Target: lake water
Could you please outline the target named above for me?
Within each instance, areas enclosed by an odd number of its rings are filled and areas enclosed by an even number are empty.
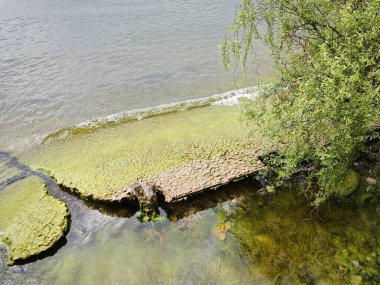
[[[195,0],[187,1],[161,0],[157,1],[141,0],[116,0],[112,1],[90,0],[73,1],[51,0],[0,0],[0,149],[17,153],[47,134],[83,121],[119,112],[194,98],[202,97],[234,89],[232,75],[223,69],[220,62],[218,46],[232,20],[238,0]],[[260,47],[254,58],[261,64],[257,64],[247,85],[256,84],[271,73],[265,51]]]
[[[124,209],[107,208],[97,205],[89,205],[69,194],[58,190],[54,195],[66,202],[72,214],[70,230],[66,237],[66,242],[48,256],[29,264],[7,267],[6,262],[6,252],[4,247],[0,247],[0,284],[8,285],[19,284],[63,284],[93,285],[116,284],[221,284],[290,285],[295,284],[333,285],[366,284],[371,285],[380,284],[380,241],[377,237],[380,233],[380,208],[375,205],[356,206],[351,203],[331,203],[314,212],[303,198],[290,191],[283,191],[274,196],[258,194],[258,184],[246,181],[223,188],[217,192],[205,193],[177,204],[161,203],[163,219],[155,223],[140,223],[137,218],[138,214]]]
[[[303,198],[286,191],[273,197],[257,193],[258,186],[250,180],[224,188],[217,193],[203,194],[175,205],[160,203],[163,219],[156,223],[140,223],[137,218],[138,213],[124,209],[108,209],[101,205],[90,205],[67,193],[56,189],[53,195],[66,202],[72,214],[70,229],[63,243],[47,256],[31,263],[8,267],[6,247],[0,246],[0,284],[234,284],[363,284],[380,284],[380,259],[379,226],[380,208],[372,205],[357,207],[351,203],[331,203],[315,213]],[[99,117],[121,112],[221,93],[234,88],[232,76],[221,67],[218,51],[218,45],[234,15],[237,0],[163,0],[151,1],[115,0],[111,1],[91,0],[0,0],[0,151],[19,153],[29,148],[43,136],[66,127]],[[246,86],[258,84],[272,74],[265,50],[260,45],[253,59],[258,63],[252,71]]]

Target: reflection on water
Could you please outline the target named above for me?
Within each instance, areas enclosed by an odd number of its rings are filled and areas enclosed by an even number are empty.
[[[365,280],[369,284],[380,284],[380,241],[377,237],[380,233],[380,212],[376,213],[376,205],[370,205],[358,207],[353,203],[342,203],[332,202],[323,206],[316,211],[307,206],[305,199],[290,192],[283,191],[272,197],[263,197],[257,196],[253,199],[246,199],[242,204],[246,210],[238,212],[231,220],[233,227],[232,231],[234,235],[240,242],[240,252],[250,260],[251,267],[277,283],[296,284],[361,284]]]
[[[225,188],[220,194],[213,192],[181,202],[177,206],[163,205],[164,218],[156,223],[139,223],[135,216],[131,218],[110,216],[88,208],[83,202],[70,195],[61,198],[67,201],[73,214],[71,228],[67,237],[68,243],[55,254],[34,263],[6,268],[4,250],[1,255],[0,280],[5,284],[198,284],[363,284],[379,284],[380,242],[377,238],[380,233],[379,221],[380,217],[374,206],[369,205],[357,208],[352,204],[338,204],[330,203],[316,212],[309,207],[302,197],[296,196],[290,191],[284,191],[273,196],[257,194],[257,185],[248,182],[243,182]]]

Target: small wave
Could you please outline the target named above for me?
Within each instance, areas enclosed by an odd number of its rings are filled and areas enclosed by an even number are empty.
[[[251,101],[254,100],[259,93],[259,91],[258,87],[250,87],[250,89],[249,90],[241,89],[237,90],[237,92],[233,95],[222,99],[213,103],[212,105],[217,106],[229,106],[238,105],[243,98]],[[239,91],[242,90],[241,92]]]
[[[116,122],[126,116],[134,116],[138,120],[145,118],[153,113],[158,114],[173,110],[178,111],[183,111],[193,107],[196,107],[204,105],[223,105],[230,106],[239,104],[241,98],[245,98],[252,99],[256,96],[259,89],[257,86],[247,87],[222,93],[196,99],[190,99],[183,101],[159,105],[157,106],[139,109],[117,113],[109,115],[86,121],[75,126],[82,127],[90,125],[95,125],[100,122],[109,122],[114,121]]]
[[[193,99],[150,107],[117,113],[82,122],[74,126],[62,129],[46,136],[42,139],[42,143],[45,143],[53,141],[61,141],[73,135],[80,133],[90,132],[98,128],[105,127],[119,123],[139,120],[163,114],[187,110],[192,108],[201,107],[212,105],[217,106],[230,106],[239,104],[241,99],[245,98],[252,101],[258,94],[261,88],[258,86],[253,86],[229,91],[222,93],[196,99]]]

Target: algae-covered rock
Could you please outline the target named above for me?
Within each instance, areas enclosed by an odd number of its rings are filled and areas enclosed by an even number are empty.
[[[359,275],[355,275],[351,276],[351,284],[354,285],[362,285],[363,283],[363,278]]]
[[[351,169],[350,169],[347,174],[346,176],[341,183],[341,184],[336,187],[335,192],[338,196],[342,197],[346,197],[353,193],[357,188],[359,186],[360,180],[358,173]]]
[[[0,191],[0,236],[2,241],[9,246],[8,261],[10,265],[37,255],[52,247],[64,234],[68,226],[68,221],[69,213],[65,204],[48,194],[43,181],[39,177],[33,176],[14,183]]]
[[[138,180],[142,182],[154,181],[167,201],[175,200],[211,187],[225,184],[230,181],[248,175],[257,170],[257,166],[252,166],[256,149],[251,143],[247,129],[240,119],[241,112],[238,107],[219,107],[211,106],[167,114],[96,130],[90,133],[85,132],[72,137],[62,142],[51,143],[21,157],[22,161],[34,168],[44,170],[60,184],[78,193],[81,197],[104,201],[113,201]]]

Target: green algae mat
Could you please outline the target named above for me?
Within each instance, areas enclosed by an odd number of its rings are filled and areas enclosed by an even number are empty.
[[[252,145],[246,127],[241,119],[241,109],[237,106],[208,106],[184,111],[169,113],[140,120],[101,128],[91,132],[81,132],[76,130],[75,135],[60,141],[52,141],[21,157],[21,161],[35,169],[42,170],[55,179],[57,183],[77,193],[83,198],[106,201],[116,201],[135,181],[155,181],[158,190],[165,196],[166,201],[171,201],[182,198],[190,194],[209,189],[249,175],[257,171],[260,166],[256,161],[256,147]]]
[[[68,226],[68,220],[69,212],[64,203],[48,195],[44,182],[38,177],[32,176],[16,182],[5,188],[0,191],[0,239],[9,246],[8,257],[8,263],[11,265],[16,262],[22,261],[39,254],[52,247],[64,234]]]

